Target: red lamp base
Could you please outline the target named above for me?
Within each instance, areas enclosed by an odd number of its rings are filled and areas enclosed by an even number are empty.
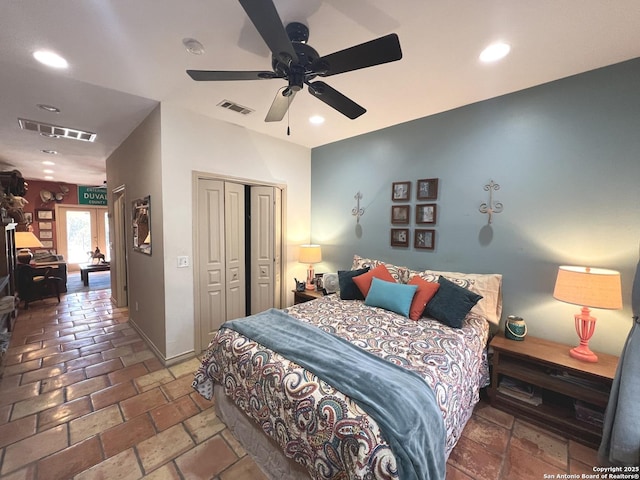
[[[569,351],[570,356],[579,360],[586,362],[594,363],[598,361],[598,358],[589,348],[582,345],[579,345]]]
[[[589,348],[588,343],[595,330],[596,318],[591,316],[589,308],[583,306],[581,313],[574,316],[576,331],[580,339],[580,345],[577,346],[569,351],[570,356],[581,361],[593,363],[598,362],[598,357]]]
[[[306,287],[305,285],[306,290],[315,290],[315,286],[314,281],[315,275],[313,265],[310,264],[307,271],[307,276]]]

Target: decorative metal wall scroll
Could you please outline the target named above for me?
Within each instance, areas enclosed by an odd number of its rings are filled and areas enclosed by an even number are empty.
[[[489,203],[482,203],[479,208],[479,211],[484,214],[488,214],[488,223],[491,224],[493,215],[502,212],[503,208],[503,204],[500,202],[494,202],[493,197],[493,190],[500,190],[500,185],[491,180],[490,183],[484,186],[484,190],[489,192]]]

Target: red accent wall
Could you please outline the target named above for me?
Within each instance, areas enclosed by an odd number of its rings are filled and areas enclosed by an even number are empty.
[[[31,214],[33,221],[28,228],[42,241],[51,241],[53,246],[44,249],[57,251],[56,233],[55,204],[78,205],[78,188],[77,184],[71,184],[60,182],[27,179],[27,191],[24,197],[29,203],[24,206],[23,211]],[[52,223],[52,238],[50,239],[41,237],[39,222],[50,222]],[[37,210],[51,210],[54,214],[54,220],[39,220],[37,214]],[[45,192],[51,192],[52,200],[47,200],[48,196]],[[59,200],[54,199],[57,194],[61,194],[62,198]],[[65,186],[68,190],[68,193],[64,193]],[[39,249],[32,249],[36,251]]]

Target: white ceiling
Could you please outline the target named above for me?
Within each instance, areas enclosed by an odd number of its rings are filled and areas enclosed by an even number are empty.
[[[271,70],[270,54],[237,0],[2,0],[0,15],[0,170],[18,168],[26,178],[43,179],[43,159],[55,160],[54,177],[57,181],[84,184],[101,184],[105,177],[105,159],[159,102],[170,102],[209,116],[308,147],[314,147],[640,56],[640,2],[636,0],[470,0],[448,1],[422,0],[274,0],[284,24],[299,20],[310,27],[310,43],[322,56],[390,33],[398,33],[404,58],[397,62],[325,78],[327,83],[369,110],[359,118],[351,121],[304,91],[298,93],[290,109],[291,136],[286,136],[287,121],[266,124],[263,118],[283,80],[231,82],[195,82],[186,75],[185,69],[238,70]],[[97,132],[96,143],[46,138],[18,128],[18,117]],[[481,48],[498,39],[512,44],[512,52],[504,61],[490,66],[477,61]],[[62,55],[71,63],[67,71],[52,70],[33,61],[32,52],[45,47]],[[205,55],[193,56],[181,45],[184,37],[196,38],[206,47]],[[215,106],[226,98],[256,111],[246,116]],[[61,114],[49,113],[36,108],[38,103],[59,106]],[[315,113],[327,118],[322,126],[311,125],[307,119]],[[40,149],[58,150],[56,157],[40,153]]]

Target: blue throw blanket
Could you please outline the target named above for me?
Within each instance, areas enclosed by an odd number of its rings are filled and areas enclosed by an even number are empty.
[[[345,340],[294,318],[279,310],[272,309],[258,314],[224,323],[221,328],[229,328],[278,353],[308,370],[352,399],[378,423],[397,460],[399,477],[403,480],[421,480],[444,479],[446,466],[444,422],[433,392],[427,383],[416,374],[365,351]]]

